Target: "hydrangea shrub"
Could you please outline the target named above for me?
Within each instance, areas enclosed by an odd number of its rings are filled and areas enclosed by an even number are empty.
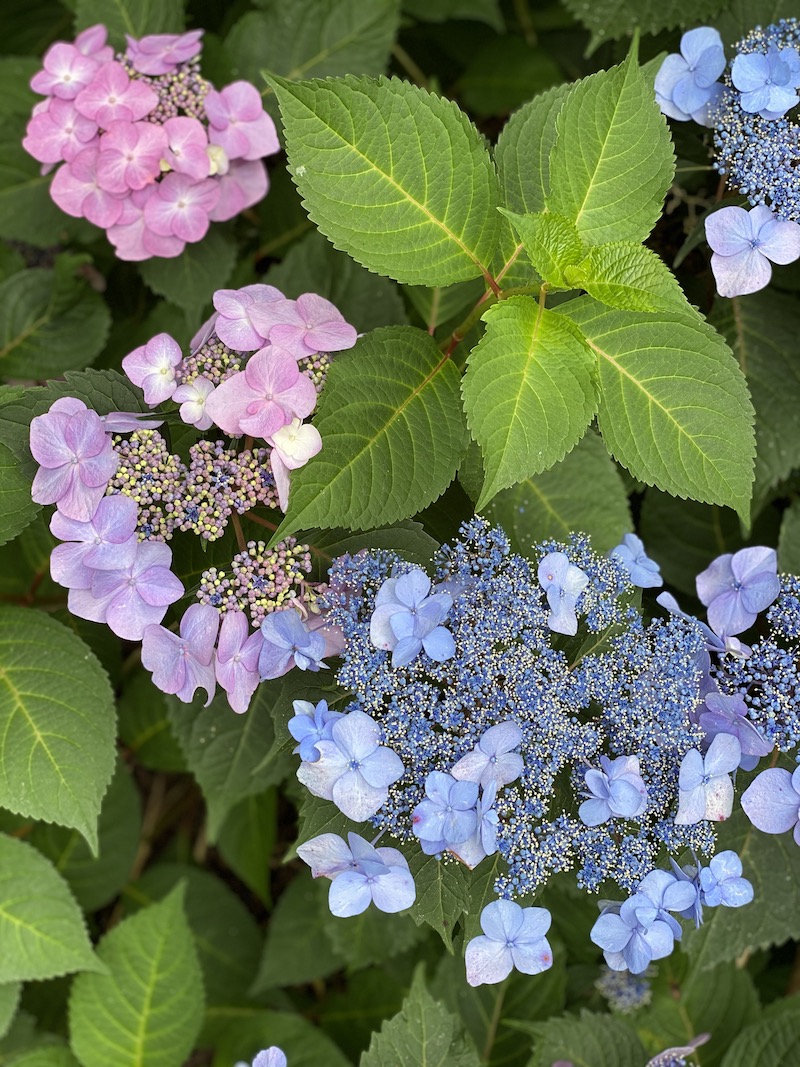
[[[0,189],[0,725],[0,1061],[14,1067],[262,1067],[457,1064],[463,1067],[661,1067],[790,1063],[800,1054],[797,1000],[800,929],[800,551],[796,261],[800,255],[795,109],[800,106],[800,28],[789,10],[614,4],[320,0],[236,5],[45,0],[8,18]]]

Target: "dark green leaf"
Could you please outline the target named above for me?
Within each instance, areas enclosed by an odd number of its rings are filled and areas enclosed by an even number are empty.
[[[179,256],[167,259],[155,257],[143,262],[139,268],[143,279],[150,289],[183,309],[190,315],[198,317],[205,306],[210,304],[214,291],[225,287],[236,262],[237,246],[217,227],[213,225],[202,241],[188,244]]]

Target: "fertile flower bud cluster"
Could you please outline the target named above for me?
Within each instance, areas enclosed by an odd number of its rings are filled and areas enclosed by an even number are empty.
[[[657,598],[669,615],[646,623],[631,605],[634,588],[660,585],[658,570],[633,534],[603,559],[580,537],[535,546],[533,563],[511,553],[504,533],[475,518],[433,559],[434,578],[387,551],[364,552],[334,561],[322,603],[344,638],[338,683],[353,695],[341,712],[298,700],[288,729],[297,742],[298,777],[314,795],[332,801],[343,814],[424,853],[474,868],[493,858],[497,898],[480,917],[483,933],[466,946],[467,979],[472,985],[503,980],[512,968],[535,974],[551,964],[548,912],[516,903],[541,889],[555,872],[575,870],[578,886],[593,893],[615,882],[628,898],[604,903],[591,935],[612,970],[639,974],[671,952],[683,929],[680,918],[701,924],[704,908],[745,906],[754,895],[735,851],[716,851],[715,825],[733,812],[735,772],[753,768],[776,747],[796,747],[800,685],[797,678],[783,688],[782,725],[777,723],[774,669],[797,670],[800,581],[777,575],[775,551],[752,547],[718,558],[697,579],[698,598],[707,606],[710,625],[684,614],[668,593]],[[357,914],[372,902],[387,912],[410,904],[406,860],[393,848],[391,861],[365,850],[362,838],[323,834],[298,848],[315,875],[331,878],[330,903],[335,915]],[[799,832],[800,774],[774,768],[761,773],[743,794],[741,807],[756,825],[768,833]],[[769,607],[770,636],[749,647],[737,639]]]
[[[258,89],[241,80],[218,91],[199,74],[202,29],[178,35],[128,36],[126,52],[114,55],[104,25],[94,25],[78,35],[74,43],[57,42],[45,53],[44,68],[33,77],[30,87],[47,98],[35,107],[22,145],[48,172],[60,163],[49,189],[54,202],[65,212],[103,228],[121,260],[179,256],[187,244],[203,239],[211,222],[228,220],[265,197],[269,181],[262,158],[280,150],[274,123],[263,109]]]
[[[254,284],[241,291],[226,290],[215,294],[216,313],[199,332],[185,361],[175,340],[162,333],[124,358],[123,367],[151,407],[163,406],[155,419],[121,411],[102,417],[80,400],[64,396],[31,422],[30,448],[40,466],[31,491],[36,503],[57,505],[50,529],[61,541],[50,557],[52,577],[69,590],[68,608],[77,617],[106,624],[121,638],[142,642],[142,661],[158,687],[188,703],[200,687],[211,699],[219,683],[235,712],[245,712],[260,680],[278,677],[295,666],[312,672],[328,666],[322,659],[340,650],[339,634],[317,607],[318,592],[307,579],[312,566],[308,548],[290,538],[269,550],[264,541],[244,539],[240,518],[276,527],[253,513],[258,507],[287,508],[290,471],[301,466],[323,446],[317,429],[301,420],[313,413],[331,352],[352,346],[357,334],[329,302],[311,293],[289,301],[274,287]],[[227,568],[208,567],[190,591],[173,572],[173,540],[180,568],[180,533],[192,533],[209,543],[225,535],[231,522],[240,548]],[[173,451],[157,427],[181,420],[193,427],[196,439],[188,448],[188,463]],[[182,615],[177,633],[161,625],[171,605],[192,594],[198,599]],[[253,438],[262,438],[266,447],[256,447]]]
[[[683,34],[680,54],[667,56],[655,80],[656,98],[664,113],[675,120],[693,120],[714,129],[715,167],[731,187],[746,196],[755,209],[749,212],[734,206],[725,207],[707,216],[706,236],[713,253],[711,265],[720,295],[731,297],[755,292],[769,284],[773,264],[788,264],[800,258],[800,186],[796,166],[798,126],[790,115],[800,102],[800,24],[797,19],[784,19],[764,29],[757,27],[735,45],[735,55],[728,68],[720,35],[714,28],[702,27]]]

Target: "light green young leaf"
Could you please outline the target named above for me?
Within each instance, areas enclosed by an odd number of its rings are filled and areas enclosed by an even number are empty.
[[[368,1050],[363,1053],[360,1060],[360,1067],[479,1067],[480,1061],[472,1040],[462,1032],[459,1020],[429,994],[424,983],[422,965],[416,971],[410,992],[399,1014],[384,1022],[379,1033],[374,1033]]]
[[[556,313],[566,316],[581,329],[598,360],[601,399],[597,422],[609,451],[637,478],[680,497],[731,506],[746,518],[748,514],[754,450],[753,415],[745,380],[724,340],[695,312],[661,312],[654,314],[606,309],[587,296],[561,306]]]
[[[166,899],[124,920],[103,937],[96,954],[106,966],[107,974],[81,974],[72,985],[69,1007],[71,1048],[84,1067],[174,1067],[182,1063],[192,1048],[202,1023],[204,1004],[202,978],[191,931],[184,914],[182,886],[175,889]]]
[[[470,429],[482,450],[486,479],[477,507],[481,509],[500,490],[551,467],[582,437],[597,407],[594,361],[579,333],[560,316],[530,298],[518,296],[496,303],[483,316],[487,326],[485,335],[470,354],[463,386],[464,404]]]
[[[550,288],[568,289],[581,286],[580,282],[575,286],[566,276],[584,258],[584,246],[573,223],[566,217],[545,212],[525,215],[520,215],[501,208],[502,213],[507,217],[522,242],[533,267]]]
[[[409,284],[444,285],[487,274],[499,231],[497,179],[484,139],[454,103],[399,79],[348,78],[296,83],[270,76],[280,105],[291,172],[313,221],[332,243],[371,270]]]
[[[550,155],[556,139],[556,119],[570,91],[570,84],[564,84],[550,89],[536,97],[513,114],[501,132],[495,150],[495,156],[504,204],[508,208],[520,214],[544,212],[550,185]]]
[[[674,156],[666,121],[655,100],[652,88],[642,75],[634,48],[622,65],[592,75],[573,85],[556,121],[556,140],[550,155],[548,210],[572,218],[583,241],[591,245],[621,240],[641,241],[649,234],[658,217],[673,176]]]
[[[0,733],[5,740],[0,753],[0,804],[12,812],[78,829],[95,854],[98,846],[97,821],[103,796],[112,776],[115,760],[115,712],[109,679],[86,644],[61,624],[39,611],[9,606],[0,607]]]
[[[739,909],[721,907],[704,910],[704,921],[699,930],[686,930],[683,947],[689,954],[694,968],[704,971],[735,959],[746,950],[754,951],[800,937],[800,851],[789,834],[766,834],[754,828],[740,809],[719,827],[717,838],[717,851],[732,850],[737,852],[742,862],[744,875],[753,885],[755,902],[762,901],[765,906],[759,907],[750,905]],[[748,785],[745,780],[741,785],[742,790]]]
[[[624,534],[633,528],[626,491],[620,474],[598,434],[590,430],[556,467],[524,480],[499,493],[485,511],[487,518],[501,525],[510,538],[514,549],[524,555],[529,554],[533,544],[544,539],[564,540],[571,531],[581,531],[590,534],[595,551],[605,552],[619,544]]]
[[[33,521],[40,510],[40,506],[31,500],[31,480],[21,468],[17,459],[9,447],[0,442],[0,546],[12,540]]]
[[[441,353],[431,336],[411,327],[393,327],[376,330],[360,340],[354,350],[338,355],[329,374],[315,421],[323,441],[323,451],[299,471],[293,472],[288,513],[274,539],[282,538],[299,529],[341,527],[359,530],[394,522],[417,513],[441,495],[453,479],[467,440],[458,392],[459,376],[455,365]]]
[[[92,950],[83,916],[66,883],[48,860],[30,844],[3,834],[0,838],[0,983],[46,979],[83,970],[103,970]]]
[[[188,244],[179,256],[169,259],[154,257],[139,264],[139,270],[144,281],[153,292],[185,310],[188,314],[198,316],[204,307],[210,303],[214,292],[224,287],[232,272],[236,261],[237,245],[213,225],[202,241]]]
[[[453,928],[469,906],[468,875],[464,866],[459,862],[443,863],[434,856],[427,856],[419,849],[411,859],[409,863],[416,887],[417,895],[410,912],[412,918],[417,925],[428,924],[438,932],[449,952],[453,951]]]
[[[13,275],[0,285],[0,375],[5,378],[42,379],[59,376],[67,370],[84,367],[95,359],[104,346],[110,327],[110,312],[102,297],[90,287],[87,281],[76,274],[78,267],[86,262],[86,256],[61,255],[56,261],[55,269],[30,269]]]
[[[235,57],[239,76],[259,84],[262,70],[271,71],[293,81],[356,74],[376,76],[384,74],[399,23],[399,0],[375,0],[367,5],[361,0],[295,0],[289,5],[277,0],[260,0],[257,6],[264,10],[244,14],[232,28],[225,41],[228,51]]]
[[[145,35],[164,33],[180,33],[185,27],[184,0],[114,0],[113,4],[105,0],[77,0],[75,7],[75,29],[79,31],[100,22],[108,28],[110,43],[124,49],[126,33],[137,38]]]
[[[135,913],[164,899],[176,885],[185,883],[184,912],[193,935],[208,1005],[239,1004],[245,1000],[256,971],[261,953],[263,937],[250,911],[231,888],[209,871],[182,863],[157,863],[147,869],[142,877],[125,889],[124,898],[127,914]]]
[[[637,1035],[629,1023],[619,1018],[606,1014],[592,1014],[583,1010],[579,1018],[569,1015],[541,1023],[525,1024],[525,1031],[535,1034],[534,1054],[528,1067],[550,1067],[555,1060],[572,1060],[576,1063],[601,1067],[641,1067],[646,1061],[646,1053]]]
[[[592,247],[584,261],[575,266],[568,266],[566,273],[570,287],[584,289],[595,299],[608,306],[626,310],[652,312],[673,309],[689,313],[690,307],[674,275],[655,252],[633,241],[617,241]]]
[[[797,358],[797,340],[800,323],[797,298],[768,289],[748,296],[716,301],[710,321],[726,338],[747,380],[755,410],[756,452],[754,498],[754,511],[762,504],[768,492],[800,464],[800,369]]]

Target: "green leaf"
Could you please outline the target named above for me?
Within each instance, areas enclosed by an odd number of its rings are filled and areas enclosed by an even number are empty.
[[[482,1058],[488,1067],[526,1067],[530,1057],[530,1041],[522,1038],[517,1024],[546,1019],[561,1012],[566,1002],[567,974],[565,955],[558,955],[548,970],[535,976],[525,975],[513,970],[507,979],[497,984],[470,987],[465,980],[464,960],[459,953],[454,957],[445,957],[440,961],[432,987],[433,994],[440,997],[448,1008],[460,1015],[477,1048],[482,1050]]]
[[[40,510],[40,506],[31,500],[31,481],[21,469],[17,460],[12,451],[4,444],[0,443],[0,545],[5,544],[14,538],[31,523]]]
[[[399,554],[404,560],[427,569],[434,555],[440,546],[438,541],[428,534],[421,523],[413,520],[406,520],[393,526],[377,528],[366,533],[352,533],[339,529],[324,531],[311,530],[305,536],[310,543],[312,554],[319,557],[323,565],[320,577],[325,581],[330,563],[333,559],[346,553],[354,554],[362,549],[383,549]]]
[[[99,235],[99,231],[84,220],[75,219],[63,213],[51,199],[49,192],[52,175],[41,175],[39,163],[27,154],[21,143],[25,129],[25,116],[3,117],[0,121],[0,238],[24,242],[38,248],[47,248],[64,242],[79,234]]]
[[[0,607],[0,731],[4,739],[0,760],[0,804],[13,812],[78,829],[96,854],[98,845],[97,822],[102,798],[111,779],[115,760],[115,713],[109,680],[88,647],[64,626],[40,612],[9,606]]]
[[[318,231],[312,231],[290,249],[284,260],[269,270],[263,281],[279,288],[288,298],[295,299],[303,293],[312,292],[330,300],[347,320],[362,334],[378,327],[406,323],[407,317],[397,286],[359,266],[352,258],[336,250]]]
[[[91,948],[82,914],[67,885],[50,862],[30,844],[5,835],[0,835],[0,983],[45,979],[82,970],[103,970]]]
[[[0,1040],[6,1035],[11,1025],[17,1010],[22,986],[20,982],[9,982],[0,985]]]
[[[218,694],[208,707],[203,707],[201,696],[188,705],[169,697],[168,702],[170,722],[186,759],[187,765],[199,784],[208,807],[208,838],[214,843],[228,814],[243,798],[262,792],[270,783],[270,773],[263,771],[256,776],[255,771],[276,748],[275,726],[271,712],[273,706],[291,708],[292,688],[298,681],[291,677],[261,683],[246,714],[238,715],[231,710],[224,693]]]
[[[629,241],[616,241],[591,248],[585,261],[577,266],[568,268],[566,272],[570,287],[585,289],[589,295],[607,306],[628,310],[650,312],[675,310],[689,312],[689,306],[681,288],[671,271],[655,252],[635,242]]]
[[[528,45],[522,37],[509,34],[488,40],[484,46],[474,54],[457,83],[461,98],[470,112],[482,117],[506,114],[528,101],[537,93],[562,80],[563,76],[558,65],[544,47]]]
[[[344,967],[346,961],[335,949],[325,930],[329,920],[328,893],[330,882],[326,879],[312,879],[308,871],[304,871],[292,880],[280,896],[270,918],[264,951],[252,990],[253,995],[260,996],[269,990],[281,986],[302,985],[328,976]]]
[[[470,354],[463,386],[464,404],[470,429],[482,452],[486,477],[478,506],[479,510],[500,490],[551,467],[569,451],[583,435],[597,407],[594,362],[578,331],[568,325],[564,318],[525,296],[508,298],[492,306],[483,316],[487,326],[485,336]]]
[[[11,1067],[80,1067],[79,1063],[67,1046],[43,1047],[24,1052],[21,1056],[15,1057],[10,1063]]]
[[[202,971],[207,1004],[238,1004],[245,999],[253,980],[261,953],[263,938],[253,917],[239,898],[222,880],[208,871],[178,863],[160,863],[149,868],[141,878],[126,889],[124,897],[128,913],[151,907],[157,902],[165,898],[176,885],[185,883],[184,915],[194,936],[194,944]]]
[[[75,0],[75,30],[79,31],[100,22],[108,28],[110,43],[125,48],[125,34],[138,38],[148,34],[179,33],[185,28],[184,0],[113,0],[113,4],[105,0]]]
[[[119,725],[120,738],[129,749],[139,765],[153,771],[181,772],[186,770],[186,762],[181,749],[171,729],[165,696],[154,686],[149,672],[139,671],[128,678],[118,701]]]
[[[464,910],[466,914],[464,925],[464,937],[466,942],[483,933],[480,924],[480,916],[486,904],[497,897],[495,886],[498,877],[507,872],[507,865],[500,855],[496,853],[489,862],[482,863],[471,873],[468,885],[467,905]]]
[[[780,572],[800,573],[800,501],[795,500],[788,509],[784,512],[781,524],[778,551]]]
[[[646,1057],[645,1051],[635,1032],[627,1022],[609,1015],[592,1014],[582,1010],[580,1017],[568,1016],[526,1026],[526,1030],[538,1037],[529,1067],[550,1067],[554,1060],[571,1060],[586,1067],[642,1067]]]
[[[123,921],[104,936],[96,952],[109,971],[106,975],[83,974],[74,981],[69,998],[71,1047],[84,1067],[172,1067],[182,1063],[191,1050],[203,1019],[203,997],[201,972],[183,905],[184,890],[180,886],[161,902]]]
[[[654,314],[605,309],[587,296],[563,305],[556,312],[569,317],[583,333],[599,362],[600,405],[597,422],[609,451],[637,478],[677,496],[734,507],[744,518],[748,516],[754,447],[753,415],[745,380],[723,339],[695,312],[661,312]]]
[[[226,47],[236,59],[238,75],[259,84],[261,72],[267,70],[293,81],[315,77],[324,78],[348,74],[379,75],[384,73],[398,27],[399,17],[399,0],[376,0],[366,5],[360,0],[294,0],[289,6],[277,0],[263,0],[257,5],[265,10],[248,13],[238,20],[226,38]]]
[[[348,967],[353,970],[365,968],[396,956],[419,944],[427,936],[411,920],[408,913],[400,914],[385,914],[371,906],[358,915],[342,918],[330,914],[326,903],[323,913],[325,917],[323,927],[328,940],[337,956],[345,961]]]
[[[359,827],[344,816],[332,802],[315,796],[303,790],[299,813],[299,824],[297,840],[285,859],[292,858],[298,845],[323,833],[335,833],[345,839],[349,831],[358,831]]]
[[[710,1033],[710,1039],[698,1054],[703,1067],[717,1067],[726,1049],[739,1031],[758,1018],[760,1011],[758,996],[751,977],[748,971],[725,965],[715,968],[711,973],[691,968],[683,978],[680,973],[686,960],[677,954],[661,963],[653,987],[653,997],[650,1005],[636,1013],[635,1026],[640,1036],[654,1054],[668,1047],[683,1046],[701,1033]]]
[[[495,156],[504,204],[510,209],[520,214],[544,212],[550,185],[550,155],[556,140],[556,119],[571,89],[569,83],[555,87],[537,96],[512,115],[500,134],[495,150]]]
[[[602,42],[610,39],[615,40],[632,35],[637,28],[643,33],[656,34],[662,30],[686,26],[687,10],[685,0],[596,0],[590,5],[583,4],[580,0],[564,0],[564,6],[593,34],[587,51],[592,54]],[[726,5],[725,0],[699,0],[691,9],[691,23],[698,25],[713,22],[714,18]],[[747,29],[757,23],[758,19],[751,17],[747,24]]]
[[[211,1007],[208,1012],[203,1036],[205,1044],[214,1047],[213,1067],[231,1067],[232,1063],[252,1060],[260,1050],[273,1044],[290,1052],[292,1067],[352,1067],[352,1063],[330,1039],[315,1025],[295,1012],[271,1011],[238,1007],[228,1008]]]
[[[270,904],[270,864],[276,843],[278,800],[275,788],[271,788],[261,793],[245,798],[229,812],[219,832],[217,843],[217,849],[227,865],[263,903]]]
[[[352,351],[338,355],[329,373],[315,421],[324,443],[321,453],[293,475],[288,513],[275,538],[281,538],[301,528],[342,526],[357,530],[394,522],[417,513],[442,494],[453,479],[467,439],[458,393],[459,377],[456,366],[441,353],[431,337],[409,326],[376,330],[360,340]]]
[[[43,379],[60,375],[67,370],[84,367],[93,361],[102,349],[110,329],[110,313],[104,301],[75,270],[87,261],[85,256],[61,255],[56,261],[55,269],[31,269],[13,275],[0,285],[0,374],[6,378]]]
[[[167,259],[155,257],[145,261],[139,265],[139,271],[144,281],[153,292],[167,299],[193,316],[198,316],[205,306],[210,304],[214,291],[224,287],[232,272],[237,258],[237,245],[214,225],[202,241],[188,244],[179,256]]]
[[[485,274],[498,239],[498,182],[484,140],[455,104],[402,80],[349,78],[297,83],[270,77],[280,105],[290,169],[312,219],[333,244],[373,271],[410,284],[445,285]]]
[[[679,500],[653,489],[647,489],[641,511],[641,535],[647,547],[648,554],[660,564],[665,581],[692,597],[696,596],[695,576],[707,568],[714,558],[721,554],[735,552],[748,542],[752,544],[773,544],[777,534],[777,518],[771,509],[760,515],[747,539],[743,537],[741,525],[735,513],[728,509]]]
[[[765,26],[775,23],[781,18],[789,18],[796,17],[796,9],[790,0],[730,0],[724,6],[716,21],[724,43],[731,46],[758,25]]]
[[[416,899],[410,911],[411,917],[417,925],[427,924],[438,932],[449,952],[453,953],[453,929],[465,911],[469,909],[468,874],[460,862],[442,862],[434,856],[427,856],[420,850],[414,853],[409,863],[416,887]]]
[[[547,213],[521,215],[502,209],[502,213],[508,218],[520,239],[535,270],[550,287],[570,289],[574,287],[565,276],[565,272],[579,263],[585,254],[583,244],[573,223],[564,216]]]
[[[726,338],[747,380],[755,410],[756,454],[754,503],[756,507],[769,490],[800,465],[800,438],[798,416],[800,409],[800,370],[796,356],[797,334],[800,329],[800,317],[796,297],[778,293],[770,289],[750,296],[716,300],[710,321]]]
[[[559,464],[547,471],[523,480],[511,488],[500,492],[491,502],[485,512],[490,521],[501,525],[511,540],[514,549],[524,555],[529,554],[533,543],[548,539],[564,540],[571,531],[580,531],[590,535],[596,551],[605,552],[619,544],[624,533],[633,528],[625,487],[619,472],[598,434],[589,431]]]
[[[789,999],[775,1003],[764,1015],[763,1019],[742,1031],[728,1050],[722,1062],[723,1067],[789,1067],[796,1062],[798,1051],[798,1033],[800,1029],[800,998],[796,994]]]
[[[505,33],[506,26],[499,5],[499,0],[403,0],[403,11],[421,20],[438,23],[454,19],[476,20],[488,24],[498,33]]]
[[[484,293],[485,285],[482,279],[479,278],[445,287],[407,286],[403,288],[415,310],[424,321],[426,329],[433,335],[441,327],[453,322],[454,324],[465,316],[466,312],[474,306]]]
[[[384,1023],[379,1033],[373,1034],[369,1049],[361,1055],[360,1067],[450,1067],[479,1067],[479,1058],[472,1041],[463,1034],[458,1020],[427,992],[421,966],[417,971],[409,994],[404,1002],[400,1013]]]
[[[35,105],[41,98],[29,88],[30,79],[41,69],[41,61],[31,56],[7,55],[0,58],[0,115],[20,115],[27,122]]]
[[[68,883],[77,901],[86,912],[93,912],[109,903],[125,884],[137,853],[141,823],[140,799],[130,773],[122,760],[118,758],[114,776],[104,799],[98,822],[98,856],[93,858],[88,846],[76,831],[45,825],[36,825],[27,840],[49,858]]]
[[[642,241],[649,234],[661,212],[663,201],[673,177],[674,159],[667,123],[656,102],[652,88],[640,71],[634,48],[622,65],[592,75],[573,85],[556,121],[556,141],[550,155],[548,210],[572,218],[584,243],[592,245],[621,240]]]
[[[686,929],[683,947],[689,954],[695,969],[704,971],[739,957],[746,950],[753,951],[800,937],[800,851],[789,834],[776,835],[766,834],[755,829],[741,810],[736,810],[731,817],[720,826],[717,832],[717,852],[729,849],[738,852],[743,866],[743,874],[754,886],[754,903],[738,909],[721,907],[704,910],[704,921],[699,930]]]

